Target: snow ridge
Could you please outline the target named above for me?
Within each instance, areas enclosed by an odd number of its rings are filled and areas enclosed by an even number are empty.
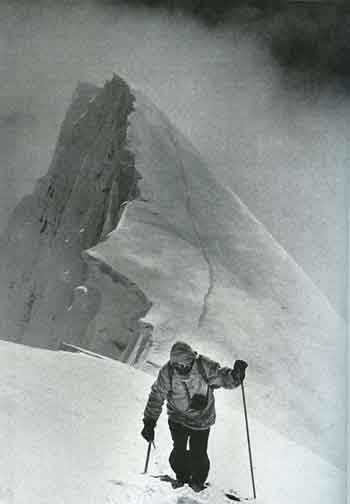
[[[238,195],[227,186],[222,186],[224,190],[228,191],[240,206],[242,210],[252,221],[256,223],[261,233],[270,239],[274,244],[276,250],[280,253],[282,257],[288,260],[294,267],[297,272],[313,289],[327,306],[330,311],[335,317],[340,319],[344,323],[345,323],[344,319],[336,310],[331,303],[328,298],[313,281],[305,271],[276,239],[268,230],[261,221],[258,220],[256,216],[252,213],[246,204],[242,201]]]

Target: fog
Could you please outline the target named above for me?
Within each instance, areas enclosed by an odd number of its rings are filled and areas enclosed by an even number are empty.
[[[0,103],[1,151],[0,196],[1,206],[0,229],[4,229],[9,213],[22,196],[32,191],[36,179],[47,171],[61,123],[78,81],[88,81],[101,85],[115,72],[148,94],[153,100],[191,140],[220,179],[234,190],[328,297],[333,305],[344,315],[346,303],[346,168],[348,163],[350,134],[348,130],[349,100],[339,81],[307,79],[307,68],[303,74],[286,69],[278,64],[261,34],[264,25],[253,10],[223,25],[208,26],[181,13],[149,8],[74,1],[57,4],[52,1],[25,2],[0,0],[0,54],[1,88]]]

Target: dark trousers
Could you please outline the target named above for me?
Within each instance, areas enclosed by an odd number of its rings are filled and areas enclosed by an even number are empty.
[[[202,430],[194,430],[169,420],[169,427],[173,442],[173,449],[170,455],[169,460],[170,465],[175,473],[178,480],[185,482],[193,481],[192,482],[201,484],[205,482],[209,473],[210,463],[207,453],[208,440],[210,429]],[[189,449],[186,448],[188,443]]]

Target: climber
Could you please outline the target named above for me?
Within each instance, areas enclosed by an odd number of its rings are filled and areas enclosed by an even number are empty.
[[[142,435],[150,444],[154,439],[154,430],[165,400],[167,400],[168,423],[173,443],[173,447],[169,459],[170,465],[176,475],[173,487],[180,487],[187,483],[195,492],[202,491],[209,472],[210,463],[207,452],[209,432],[211,427],[215,422],[216,414],[215,410],[214,389],[222,387],[229,389],[237,387],[244,380],[247,363],[241,360],[236,360],[233,369],[222,367],[216,362],[202,355],[198,355],[186,342],[178,341],[172,347],[170,353],[170,359],[160,370],[157,378],[152,386],[144,412]]]

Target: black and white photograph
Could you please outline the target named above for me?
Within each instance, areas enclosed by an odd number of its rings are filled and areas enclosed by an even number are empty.
[[[347,503],[347,412],[348,204],[350,143],[350,4],[341,0],[0,0],[0,504],[223,504],[254,501],[258,504],[343,504]]]

